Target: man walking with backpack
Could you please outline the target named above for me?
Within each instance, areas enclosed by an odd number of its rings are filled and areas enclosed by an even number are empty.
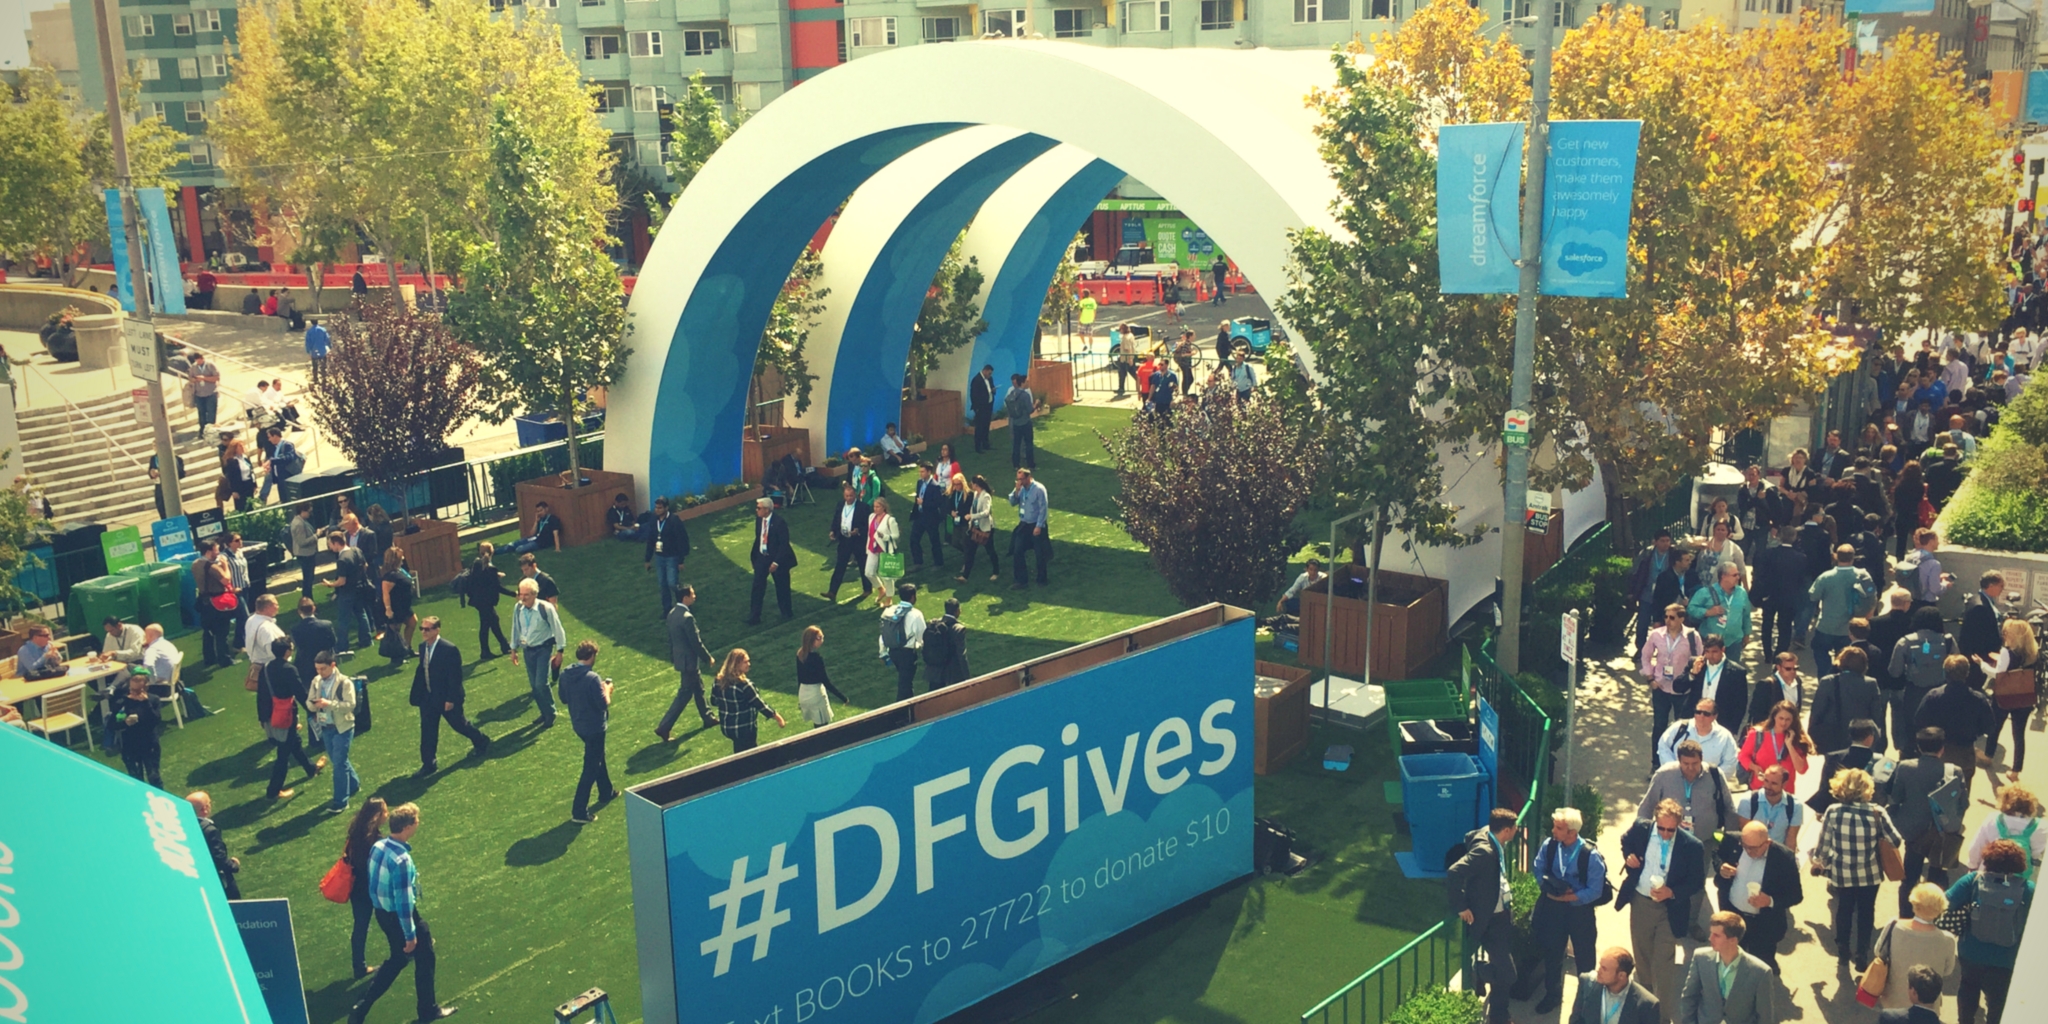
[[[1970,923],[1956,945],[1961,976],[1957,999],[1959,1024],[1976,1024],[1980,995],[1988,1004],[1987,1024],[2000,1024],[2019,946],[2035,889],[2034,883],[2025,878],[2026,854],[2013,840],[1999,840],[1986,846],[1982,869],[1963,877],[1946,892],[1950,907],[1970,907]]]
[[[1896,734],[1903,735],[1908,727],[1917,728],[1918,709],[1929,694],[1946,680],[1943,663],[1950,656],[1958,653],[1956,641],[1945,633],[1940,612],[1932,606],[1916,606],[1911,613],[1912,631],[1895,643],[1891,650],[1888,671],[1895,681],[1903,684],[1893,699],[1893,726]]]
[[[959,683],[967,679],[970,673],[966,649],[965,628],[958,620],[960,606],[958,600],[949,598],[945,603],[945,614],[940,621],[928,624],[923,637],[923,657],[927,667],[928,692]]]
[[[917,585],[906,582],[898,585],[899,602],[881,614],[880,621],[880,638],[888,660],[897,671],[897,701],[907,700],[913,695],[918,659],[926,630],[926,621],[915,605]]]
[[[2001,720],[1986,694],[1974,687],[1976,672],[1972,662],[1960,655],[1952,655],[1944,660],[1945,684],[1928,692],[1915,715],[1915,728],[1939,727],[1946,734],[1942,759],[1961,770],[1965,799],[1979,765],[1995,770],[1995,764],[1978,749],[1977,741],[1996,727]]]
[[[1896,573],[1896,581],[1911,593],[1914,610],[1935,605],[1954,580],[1953,575],[1945,572],[1936,553],[1939,547],[1939,538],[1931,528],[1922,527],[1913,534],[1915,549],[1899,566]]]
[[[1911,915],[1910,892],[1921,880],[1944,885],[1947,881],[1946,867],[1961,844],[1963,779],[1959,770],[1942,758],[1946,735],[1939,727],[1917,729],[1914,737],[1919,756],[1897,763],[1887,786],[1889,797],[1888,812],[1904,840],[1902,877],[1899,887],[1900,917]]]

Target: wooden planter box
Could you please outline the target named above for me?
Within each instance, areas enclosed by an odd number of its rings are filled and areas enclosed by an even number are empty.
[[[1308,748],[1311,728],[1311,672],[1306,669],[1255,660],[1255,674],[1289,681],[1282,690],[1270,696],[1255,698],[1255,746],[1254,769],[1256,775],[1272,775]]]
[[[809,431],[801,428],[762,428],[760,437],[749,437],[743,440],[743,479],[748,482],[757,483],[761,481],[767,467],[791,452],[795,452],[801,465],[810,466]]]
[[[1054,407],[1072,404],[1074,400],[1073,367],[1070,362],[1033,359],[1026,381],[1027,387],[1033,391],[1043,393],[1047,406]]]
[[[750,504],[762,496],[758,486],[741,493],[718,499],[685,509],[680,513],[679,518],[685,521],[699,517],[713,514],[744,505]]]
[[[532,535],[536,517],[535,504],[546,500],[563,525],[562,542],[564,547],[585,545],[609,538],[605,517],[615,495],[622,492],[631,497],[635,492],[632,474],[585,468],[582,474],[591,481],[589,485],[571,490],[563,486],[567,471],[516,484],[521,537]]]
[[[1373,640],[1372,666],[1374,679],[1398,680],[1416,677],[1445,648],[1447,582],[1383,569],[1379,573],[1379,598]],[[1362,678],[1365,661],[1366,607],[1361,584],[1360,597],[1336,596],[1332,613],[1331,671],[1352,678]],[[1299,660],[1303,665],[1322,666],[1325,607],[1330,601],[1327,579],[1301,593]],[[1348,566],[1351,577],[1362,580],[1368,575],[1364,566]]]
[[[455,522],[443,520],[416,520],[421,529],[415,533],[398,535],[393,542],[405,552],[408,564],[416,575],[422,589],[441,586],[453,580],[463,569],[459,528]]]
[[[905,435],[916,434],[930,440],[944,440],[959,435],[965,428],[963,394],[958,391],[926,388],[924,400],[920,401],[913,397],[903,400],[900,416],[900,432]]]

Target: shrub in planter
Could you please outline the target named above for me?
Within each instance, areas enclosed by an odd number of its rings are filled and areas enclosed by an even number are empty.
[[[1386,1024],[1477,1024],[1484,1018],[1485,1010],[1484,1002],[1472,992],[1437,988],[1412,994],[1388,1016]]]

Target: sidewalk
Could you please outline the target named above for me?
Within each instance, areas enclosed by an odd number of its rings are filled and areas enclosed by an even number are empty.
[[[1599,844],[1617,886],[1620,880],[1619,839],[1634,820],[1649,768],[1650,701],[1633,659],[1615,649],[1588,652],[1577,703],[1574,772],[1577,782],[1594,785],[1607,807]],[[1855,1002],[1856,979],[1837,974],[1833,951],[1832,903],[1825,880],[1802,874],[1806,898],[1792,912],[1791,932],[1780,949],[1783,1019],[1848,1024],[1875,1024],[1878,1012]],[[1597,911],[1600,947],[1630,947],[1629,914],[1606,907]],[[1568,1012],[1576,991],[1575,966],[1567,963],[1563,1009],[1538,1016],[1530,1003],[1517,1003],[1514,1018],[1520,1024],[1549,1024]],[[1980,771],[1964,833],[1970,835],[1993,810],[1989,790]],[[1886,883],[1879,892],[1876,919],[1880,928],[1895,915],[1897,884]],[[1817,816],[1810,816],[1798,839],[1802,861],[1818,843],[1821,828]],[[1818,753],[1811,769],[1798,779],[1797,796],[1802,802],[1820,786]],[[1940,1009],[1943,1021],[1957,1020],[1953,996],[1957,978],[1949,977]],[[2022,773],[2022,782],[2040,793],[2044,773],[2037,754],[2035,771]],[[1809,688],[1815,679],[1811,652],[1801,650],[1802,680]],[[1536,839],[1548,831],[1548,821],[1530,823]],[[2037,733],[2033,746],[2044,745]]]

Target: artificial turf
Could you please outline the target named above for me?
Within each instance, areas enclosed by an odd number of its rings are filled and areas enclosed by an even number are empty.
[[[609,991],[620,1022],[642,1019],[622,806],[607,807],[590,827],[567,820],[582,749],[566,725],[539,731],[522,669],[501,658],[478,664],[473,616],[441,587],[419,602],[420,615],[438,614],[470,663],[468,713],[495,741],[486,758],[467,759],[463,740],[443,730],[440,774],[416,781],[418,718],[407,702],[413,663],[394,673],[366,650],[344,669],[369,677],[375,724],[351,752],[366,793],[423,807],[414,851],[439,955],[439,997],[471,1019],[544,1020],[554,1005],[593,986]],[[1258,812],[1292,826],[1319,859],[1305,873],[1232,885],[1107,949],[1081,954],[1052,980],[1060,1002],[1033,1015],[1033,1021],[1288,1021],[1441,916],[1438,887],[1403,881],[1391,858],[1399,841],[1380,784],[1395,774],[1381,733],[1324,738],[1285,772],[1258,780]],[[979,566],[970,584],[955,584],[960,552],[948,550],[947,570],[912,574],[928,616],[958,596],[975,672],[996,669],[1179,611],[1141,549],[1115,524],[1116,477],[1094,432],[1122,426],[1125,411],[1071,406],[1038,426],[1038,473],[1049,490],[1055,551],[1050,585],[1016,593]],[[208,789],[232,851],[241,858],[244,896],[291,898],[312,1021],[339,1021],[368,981],[349,978],[349,910],[319,897],[316,884],[340,852],[346,817],[322,814],[330,779],[291,776],[295,799],[266,799],[270,754],[237,669],[186,674],[207,707],[223,710],[164,735],[163,776],[170,790]],[[821,625],[830,672],[857,712],[894,700],[894,672],[875,657],[876,613],[845,585],[836,608],[820,597],[828,579],[828,495],[791,511],[796,619],[781,623],[770,590],[762,626],[746,627],[752,513],[743,508],[690,521],[693,550],[681,576],[699,590],[695,611],[714,656],[738,645],[753,654],[752,680],[797,731],[808,727],[796,712],[793,656],[802,626]],[[686,711],[669,745],[651,734],[675,690],[653,576],[642,568],[640,545],[608,542],[539,556],[564,591],[560,609],[572,644],[589,637],[602,647],[597,667],[616,681],[607,756],[621,789],[726,755],[730,742]],[[996,432],[994,452],[973,454],[970,436],[954,439],[969,472],[985,474],[999,497],[1010,489],[1007,431]],[[1352,742],[1363,756],[1347,775],[1325,772],[1317,759],[1325,742]],[[374,1009],[373,1022],[412,1019],[409,975]],[[999,550],[1015,521],[998,498]],[[199,664],[197,634],[182,639],[189,665]],[[912,472],[890,479],[892,493],[908,492]],[[370,962],[381,959],[384,940],[372,929]],[[764,722],[763,743],[783,735]]]

